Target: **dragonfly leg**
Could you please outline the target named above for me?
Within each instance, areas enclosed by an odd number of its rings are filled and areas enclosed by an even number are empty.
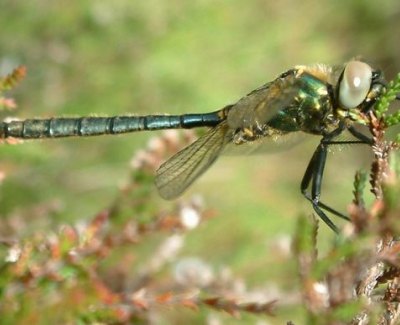
[[[320,201],[323,175],[325,165],[327,157],[328,149],[327,151],[329,145],[338,144],[343,142],[332,142],[331,139],[338,135],[344,130],[341,127],[331,133],[324,136],[314,153],[307,167],[301,183],[301,191],[306,198],[312,203],[314,210],[323,221],[334,231],[338,233],[339,231],[335,224],[330,220],[323,210],[325,210],[345,220],[349,221],[350,219],[346,216],[325,204]],[[307,191],[311,183],[311,194]]]
[[[355,137],[360,140],[360,143],[364,144],[373,145],[374,141],[372,138],[370,138],[362,133],[358,131],[353,127],[352,126],[348,128],[349,132]]]
[[[302,184],[302,192],[313,204],[314,208],[320,217],[326,222],[320,213],[323,211],[317,212],[314,201],[317,201],[317,206],[320,210],[321,208],[345,220],[350,221],[348,217],[325,204],[319,201],[321,190],[323,171],[326,162],[327,150],[327,146],[351,144],[363,144],[372,145],[374,140],[370,138],[352,127],[347,128],[351,134],[359,140],[351,141],[332,141],[331,139],[340,133],[335,130],[333,133],[328,135],[323,138],[312,159],[307,170],[310,169],[310,171],[305,173]],[[312,193],[308,195],[307,189],[312,180]],[[323,153],[318,152],[323,150]],[[330,224],[328,224],[331,228]]]
[[[325,146],[321,143],[316,150],[314,154],[309,163],[301,183],[301,191],[306,198],[312,203],[314,210],[317,214],[334,232],[338,233],[339,231],[337,227],[321,209],[325,209],[328,211],[345,219],[347,219],[347,217],[339,213],[321,202],[320,203],[321,189],[322,179],[324,167],[326,161],[327,151]],[[308,188],[311,182],[312,185],[311,194],[308,192]]]

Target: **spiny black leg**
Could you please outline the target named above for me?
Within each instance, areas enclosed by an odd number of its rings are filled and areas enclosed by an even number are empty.
[[[365,144],[372,145],[374,140],[370,138],[352,127],[349,127],[348,129],[350,133],[354,136],[360,140],[352,141],[354,140],[344,141],[336,141],[324,140],[327,138],[331,138],[331,135],[328,136],[321,141],[321,145],[324,143],[326,150],[328,146],[338,145],[355,144]],[[346,216],[337,211],[325,204],[320,201],[318,201],[318,206],[323,209],[345,220],[350,221],[350,219]],[[311,181],[310,179],[308,184],[307,185],[307,189]],[[312,201],[311,198],[310,201]],[[326,162],[326,157],[325,160]]]
[[[301,183],[301,190],[304,195],[312,204],[315,211],[318,215],[331,229],[337,233],[339,232],[338,228],[334,224],[321,209],[320,206],[324,208],[327,206],[319,202],[321,192],[321,188],[323,172],[327,153],[326,146],[321,142],[314,153],[307,168]],[[308,187],[312,181],[312,189],[311,196],[307,191]],[[329,207],[328,211],[333,212],[337,212],[333,214],[339,214],[340,217],[342,215]]]
[[[315,167],[315,163],[318,150],[319,147],[318,147],[309,163],[309,164],[303,177],[303,179],[301,185],[301,191],[304,196],[311,202],[313,202],[312,196],[309,194],[307,190],[313,178],[313,172]],[[337,211],[320,201],[318,201],[318,206],[323,209],[335,215],[336,216],[348,221],[350,220],[348,217]]]
[[[348,217],[336,211],[320,201],[322,182],[323,174],[327,156],[327,149],[329,145],[349,143],[350,142],[335,142],[331,140],[341,133],[346,128],[342,123],[338,128],[329,134],[325,134],[319,145],[315,151],[307,167],[301,183],[301,190],[303,194],[312,204],[315,211],[322,220],[333,230],[338,234],[338,229],[322,210],[323,209],[339,217],[348,221],[350,220]],[[361,141],[357,141],[354,143],[365,143],[370,139],[357,131],[352,129],[350,132]],[[311,183],[311,196],[307,190],[309,188]]]
[[[308,165],[303,177],[301,184],[301,191],[304,196],[309,200],[311,201],[311,197],[307,191],[307,190],[312,179],[315,162],[318,148],[314,153]]]
[[[318,204],[321,194],[322,181],[324,169],[326,163],[327,153],[327,145],[321,143],[318,147],[316,151],[316,156],[313,168],[313,173],[311,193],[311,197],[314,204]]]
[[[319,207],[319,202],[317,203],[312,202],[312,203],[314,210],[323,221],[336,233],[339,234],[339,230],[337,227]]]
[[[333,230],[337,233],[338,229],[322,210],[323,209],[345,220],[350,221],[348,217],[342,214],[320,201],[322,182],[323,174],[327,156],[327,150],[328,146],[333,145],[358,144],[366,144],[371,145],[373,144],[373,140],[352,127],[348,128],[349,132],[359,140],[353,141],[331,141],[344,130],[344,126],[342,124],[340,127],[329,134],[325,134],[319,145],[315,151],[307,167],[301,183],[301,190],[303,194],[312,204],[315,211],[322,220]],[[310,185],[311,183],[311,194],[307,191]]]
[[[318,206],[323,209],[333,214],[338,217],[343,219],[347,221],[350,221],[350,218],[343,214],[337,211],[325,204],[320,201],[319,200]]]
[[[373,139],[370,138],[362,133],[358,131],[353,127],[352,126],[348,128],[349,132],[355,137],[360,140],[362,141],[360,142],[366,144],[370,145],[373,145],[374,142]]]

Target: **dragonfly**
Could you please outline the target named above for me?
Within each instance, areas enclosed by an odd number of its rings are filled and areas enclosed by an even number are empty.
[[[332,66],[324,64],[316,64],[308,66],[297,66],[281,74],[273,80],[252,91],[233,104],[228,105],[219,110],[208,113],[173,115],[153,115],[137,116],[133,115],[106,117],[93,116],[72,118],[64,117],[54,117],[46,119],[31,119],[0,122],[0,139],[12,138],[31,139],[58,138],[75,136],[80,137],[99,135],[111,135],[142,131],[149,131],[167,129],[188,129],[204,127],[210,128],[204,135],[161,165],[156,173],[155,184],[161,197],[165,199],[174,199],[179,196],[210,167],[223,152],[231,147],[237,148],[249,145],[257,145],[269,140],[277,141],[289,134],[302,133],[321,137],[302,179],[300,189],[305,198],[311,202],[314,212],[334,231],[339,234],[339,228],[328,218],[328,213],[350,222],[349,217],[337,211],[321,201],[321,192],[324,169],[330,147],[347,144],[373,144],[373,140],[355,128],[359,124],[368,125],[367,116],[386,87],[386,83],[381,71],[373,68],[367,63],[357,58],[339,66]],[[355,140],[342,140],[339,135],[347,130]]]

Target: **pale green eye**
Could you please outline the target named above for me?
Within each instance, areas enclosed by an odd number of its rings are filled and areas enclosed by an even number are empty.
[[[351,109],[356,107],[360,105],[365,99],[369,91],[371,86],[372,76],[372,71],[371,67],[367,64],[359,61],[350,61],[347,65],[344,71],[342,80],[341,80],[339,88],[339,102],[342,107],[347,109]]]

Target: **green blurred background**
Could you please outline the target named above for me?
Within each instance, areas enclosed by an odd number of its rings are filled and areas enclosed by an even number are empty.
[[[296,0],[269,1],[253,0],[213,1],[209,0],[85,1],[4,1],[0,2],[0,75],[4,75],[17,65],[25,65],[28,71],[27,77],[12,94],[20,106],[13,112],[2,113],[2,118],[13,116],[21,118],[95,114],[99,115],[209,112],[224,106],[297,64],[324,63],[339,64],[359,54],[380,66],[390,80],[400,69],[400,2],[387,0],[344,1]],[[201,194],[209,207],[218,207],[218,216],[190,234],[184,254],[200,256],[215,267],[226,265],[251,286],[272,283],[284,290],[292,291],[296,285],[295,264],[272,253],[275,243],[293,233],[298,215],[311,213],[311,206],[300,196],[299,183],[318,138],[286,151],[263,156],[223,157],[186,195]],[[29,218],[31,227],[26,232],[34,233],[36,229],[57,229],[58,225],[89,218],[110,204],[129,173],[128,166],[133,153],[145,146],[150,135],[145,133],[111,137],[34,141],[17,146],[2,146],[0,154],[0,168],[7,176],[0,190],[0,218]],[[357,169],[369,169],[370,153],[368,148],[350,148],[329,157],[323,187],[323,200],[344,212],[351,199],[353,176]],[[301,320],[302,310],[283,306],[278,309],[278,318],[263,318],[266,324],[280,324],[288,320]],[[44,223],[25,211],[54,202],[57,217]],[[260,324],[255,316],[235,321],[227,316],[230,324]],[[332,241],[333,234],[322,225],[323,240]]]

